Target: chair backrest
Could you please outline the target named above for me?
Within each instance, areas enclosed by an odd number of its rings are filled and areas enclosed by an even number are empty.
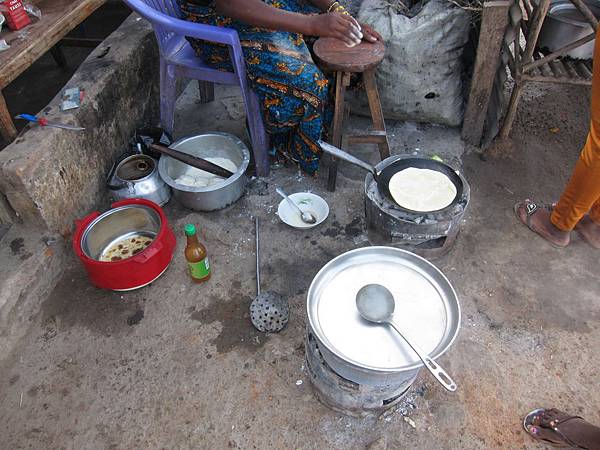
[[[236,71],[243,79],[245,75],[245,65],[237,31],[233,29],[187,21],[185,20],[176,0],[123,0],[129,7],[151,23],[155,33],[162,56],[169,55],[180,50],[184,37],[189,36],[194,38],[227,45],[229,46]]]
[[[167,16],[179,19],[183,17],[179,6],[176,0],[140,0],[145,4],[147,8],[151,8]],[[169,41],[174,34],[163,27],[153,22],[153,25],[159,46],[162,49]],[[136,10],[142,6],[136,7],[130,4],[128,5]],[[142,14],[143,16],[143,11],[136,11]]]

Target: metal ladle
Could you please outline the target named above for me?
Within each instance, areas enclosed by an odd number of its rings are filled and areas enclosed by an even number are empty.
[[[261,292],[260,273],[259,233],[259,220],[256,216],[255,221],[256,245],[256,267],[257,295],[250,305],[250,317],[253,325],[261,332],[280,332],[286,325],[289,318],[289,307],[288,303],[280,294],[271,291]]]
[[[284,191],[280,188],[276,188],[276,192],[280,195],[295,209],[299,212],[302,221],[308,224],[315,224],[317,221],[316,217],[311,213],[306,211],[302,211],[298,205],[290,199]]]
[[[430,357],[418,346],[413,342],[409,341],[392,319],[395,308],[395,301],[393,295],[388,289],[381,285],[377,284],[371,284],[365,286],[360,289],[356,296],[356,305],[358,310],[362,317],[368,321],[380,324],[388,324],[398,333],[419,357],[425,366],[438,381],[441,384],[449,391],[455,391],[457,386],[450,376]]]

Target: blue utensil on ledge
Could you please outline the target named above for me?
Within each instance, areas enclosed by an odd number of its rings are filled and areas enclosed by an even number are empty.
[[[14,118],[25,120],[34,123],[38,123],[42,127],[48,126],[49,127],[58,128],[67,130],[78,131],[84,131],[86,128],[63,124],[49,122],[45,119],[34,115],[26,114],[19,114]]]

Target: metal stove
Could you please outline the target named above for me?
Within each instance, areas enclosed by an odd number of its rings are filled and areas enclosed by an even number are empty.
[[[367,174],[365,181],[365,213],[367,236],[371,245],[380,245],[398,247],[412,252],[429,259],[443,256],[451,249],[459,232],[461,222],[470,200],[470,188],[468,183],[461,173],[457,172],[461,179],[464,186],[461,198],[454,206],[435,213],[414,213],[400,209],[379,191],[371,173]],[[396,155],[381,162],[375,167],[379,172],[388,165],[400,159],[411,157],[411,155]]]
[[[307,331],[305,342],[306,363],[307,371],[317,398],[324,404],[332,409],[347,415],[357,417],[378,416],[385,410],[394,406],[401,402],[408,392],[416,379],[416,375],[412,380],[397,385],[375,386],[355,383],[340,376],[329,366],[320,353],[317,342],[310,330]]]

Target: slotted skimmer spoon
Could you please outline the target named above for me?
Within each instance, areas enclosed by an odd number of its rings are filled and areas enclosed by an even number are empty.
[[[288,303],[280,294],[271,291],[261,292],[260,273],[260,254],[259,249],[260,245],[259,238],[259,220],[256,216],[255,221],[256,247],[256,269],[257,295],[250,305],[250,315],[252,323],[260,332],[280,332],[286,325],[289,318],[289,307]]]
[[[356,296],[356,305],[359,312],[364,319],[373,323],[390,325],[404,340],[418,356],[429,371],[438,381],[443,386],[449,391],[456,391],[457,385],[441,366],[437,363],[415,343],[410,341],[393,321],[393,315],[395,308],[395,301],[393,295],[388,289],[381,285],[377,284],[369,284],[361,288]]]

